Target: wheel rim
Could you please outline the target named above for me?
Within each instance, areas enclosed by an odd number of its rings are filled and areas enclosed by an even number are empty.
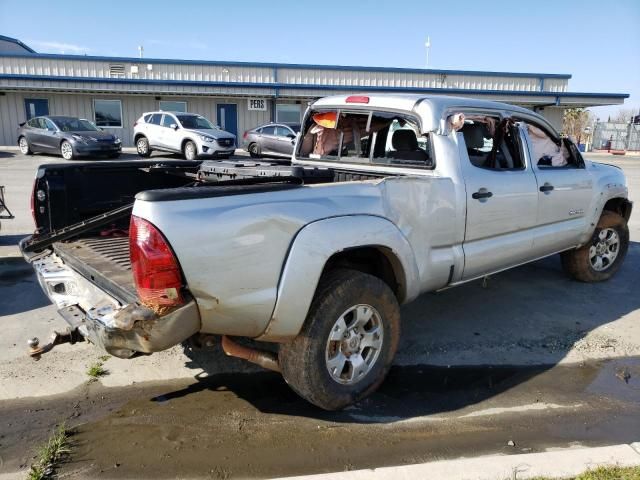
[[[64,142],[61,147],[61,151],[63,158],[67,159],[71,158],[73,153],[71,145],[67,142]]]
[[[255,155],[259,154],[258,153],[258,149],[256,144],[253,144],[251,147],[251,153]]]
[[[341,315],[332,327],[327,343],[325,357],[326,367],[332,379],[338,383],[345,385],[352,385],[362,380],[373,368],[380,355],[383,343],[384,332],[381,317],[374,307],[364,304],[359,304],[350,308]]]
[[[615,261],[618,255],[620,247],[620,238],[618,233],[613,228],[605,228],[600,231],[589,251],[590,262],[593,269],[597,271],[603,271],[608,269]]]
[[[139,139],[137,143],[137,147],[138,153],[143,155],[147,154],[148,150],[148,146],[146,140],[142,139]]]
[[[21,153],[25,154],[28,153],[28,148],[29,150],[28,144],[25,138],[23,136],[21,139],[20,137],[19,145],[21,152]]]
[[[191,160],[192,159],[195,157],[193,144],[189,143],[186,147],[186,155],[187,159]]]

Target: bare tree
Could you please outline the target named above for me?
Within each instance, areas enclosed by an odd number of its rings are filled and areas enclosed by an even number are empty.
[[[634,109],[628,108],[620,108],[614,115],[610,117],[610,121],[616,123],[628,123],[631,119],[633,117],[637,114]]]
[[[576,141],[576,143],[580,144],[582,138],[588,133],[584,130],[593,123],[593,114],[589,111],[582,108],[575,108],[573,109],[568,109],[564,111],[563,120],[563,133]]]

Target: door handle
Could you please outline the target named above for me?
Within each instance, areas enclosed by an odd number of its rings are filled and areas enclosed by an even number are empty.
[[[542,192],[546,193],[551,191],[554,190],[554,186],[546,182],[544,185],[540,186],[539,190]]]
[[[488,191],[485,190],[487,189],[480,189],[479,191],[472,194],[472,198],[475,199],[479,200],[480,199],[484,199],[492,197],[492,192]]]

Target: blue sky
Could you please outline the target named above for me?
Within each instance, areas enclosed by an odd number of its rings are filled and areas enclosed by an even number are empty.
[[[102,55],[138,56],[137,45],[143,45],[146,57],[407,67],[423,67],[425,63],[425,41],[428,34],[431,40],[430,68],[441,68],[573,74],[569,86],[571,91],[631,93],[625,107],[640,108],[640,0],[483,1],[473,0],[441,1],[410,0],[356,2],[327,0],[319,2],[291,1],[151,1],[57,1],[29,0],[26,12],[24,0],[0,0],[0,33],[20,39],[39,52]],[[602,118],[619,107],[595,109],[596,114]]]

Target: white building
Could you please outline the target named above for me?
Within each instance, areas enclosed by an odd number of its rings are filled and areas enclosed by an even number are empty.
[[[37,53],[16,39],[0,36],[0,145],[15,145],[18,124],[34,116],[47,114],[76,116],[92,120],[99,126],[121,137],[125,146],[132,146],[133,125],[143,112],[154,110],[182,110],[202,114],[228,131],[241,135],[246,130],[269,121],[298,122],[309,101],[331,94],[362,92],[395,92],[445,94],[495,100],[528,107],[542,113],[560,130],[563,110],[567,108],[622,104],[629,94],[568,92],[569,74],[554,74],[418,69],[323,65],[178,60],[47,54]]]

